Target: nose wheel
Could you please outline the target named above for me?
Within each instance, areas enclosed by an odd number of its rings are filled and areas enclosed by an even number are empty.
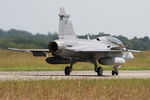
[[[119,75],[119,71],[117,70],[121,67],[119,66],[114,66],[112,72],[113,77],[115,75],[119,76],[117,75]]]
[[[112,73],[113,77],[115,75],[119,75],[119,74],[118,70],[113,70]]]

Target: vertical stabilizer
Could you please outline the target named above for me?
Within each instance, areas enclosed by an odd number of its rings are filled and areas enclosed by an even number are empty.
[[[76,39],[76,35],[73,29],[72,23],[69,21],[69,17],[71,17],[67,14],[66,13],[64,9],[64,8],[61,7],[60,9],[59,18],[60,16],[59,23],[59,30],[58,35],[59,39]]]

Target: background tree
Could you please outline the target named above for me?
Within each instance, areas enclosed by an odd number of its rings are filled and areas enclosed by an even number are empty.
[[[0,30],[0,48],[6,49],[9,48],[47,48],[48,43],[53,40],[58,39],[58,36],[56,32],[54,33],[48,32],[48,34],[46,35],[38,33],[34,35],[31,33],[26,31],[13,29],[6,31],[5,31],[1,29]],[[126,47],[127,44],[128,48],[132,49],[141,50],[150,50],[150,40],[148,36],[146,36],[143,38],[139,38],[135,37],[131,39],[128,39],[127,37],[121,35],[117,36],[113,36],[121,40]],[[111,36],[110,34],[106,34],[102,32],[101,32],[97,34],[90,34],[90,39],[96,39],[97,37],[106,36]],[[87,35],[79,35],[78,38],[83,39],[87,39]]]

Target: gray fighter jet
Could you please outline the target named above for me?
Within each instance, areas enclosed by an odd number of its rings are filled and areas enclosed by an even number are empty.
[[[65,12],[64,8],[60,8],[59,19],[59,30],[58,35],[59,39],[53,41],[48,44],[48,49],[22,49],[8,48],[11,50],[27,52],[32,52],[33,56],[46,56],[46,62],[50,64],[70,64],[70,66],[66,66],[64,71],[66,76],[71,74],[73,65],[74,64],[78,62],[89,62],[94,64],[94,71],[97,72],[98,77],[103,75],[103,69],[102,67],[98,67],[98,63],[102,65],[113,65],[113,68],[112,75],[118,75],[118,70],[122,64],[124,64],[127,60],[131,60],[135,58],[131,52],[141,52],[139,51],[126,49],[126,48],[121,41],[116,38],[109,36],[97,37],[97,39],[90,40],[89,38],[87,39],[78,39],[73,29],[72,23],[69,21],[69,17],[71,17]],[[54,57],[49,57],[48,58],[47,53],[51,53],[53,56]]]

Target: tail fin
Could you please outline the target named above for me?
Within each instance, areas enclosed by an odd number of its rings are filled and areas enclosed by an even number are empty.
[[[69,21],[69,17],[71,17],[67,14],[66,13],[64,9],[64,8],[61,7],[60,9],[59,18],[60,16],[59,23],[59,31],[58,35],[59,39],[76,39],[76,35],[73,29],[72,23]]]

